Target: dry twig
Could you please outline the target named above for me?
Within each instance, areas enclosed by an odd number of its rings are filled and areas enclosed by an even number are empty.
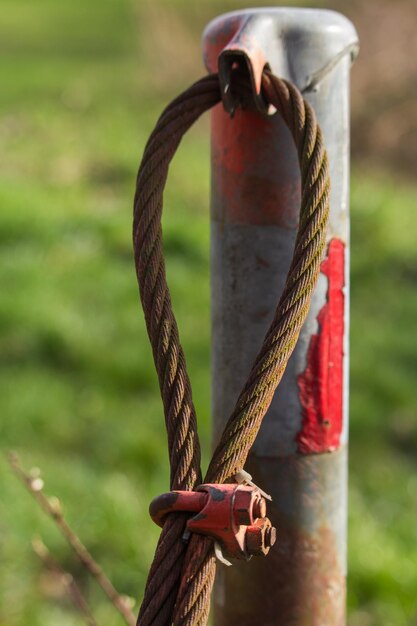
[[[98,626],[85,597],[83,593],[71,574],[63,569],[59,563],[55,559],[41,539],[37,537],[32,540],[32,546],[35,553],[39,558],[47,569],[51,572],[60,580],[74,604],[82,615],[85,621],[88,626]]]
[[[44,483],[39,475],[32,476],[24,471],[20,464],[16,454],[10,453],[8,457],[11,468],[16,475],[35,499],[43,510],[46,513],[52,518],[84,566],[95,579],[124,619],[128,626],[136,626],[136,619],[129,605],[129,599],[119,594],[111,582],[75,533],[68,524],[64,518],[60,502],[56,497],[47,498],[43,492]]]

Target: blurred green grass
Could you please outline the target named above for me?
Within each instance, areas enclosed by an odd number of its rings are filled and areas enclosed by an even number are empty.
[[[0,272],[1,448],[18,450],[26,467],[41,465],[49,493],[61,496],[67,517],[119,589],[137,599],[141,594],[158,533],[146,513],[150,497],[167,489],[168,468],[162,410],[137,292],[131,249],[131,209],[136,169],[147,136],[163,104],[202,71],[198,48],[199,33],[209,18],[236,5],[219,1],[207,2],[193,9],[184,1],[154,3],[112,0],[60,3],[49,0],[3,0],[0,27],[0,143]],[[416,313],[417,309],[416,186],[390,179],[386,172],[352,171],[352,267],[349,623],[353,626],[412,626],[417,624],[417,526]],[[208,224],[209,156],[207,119],[193,129],[176,158],[166,193],[164,228],[169,280],[191,374],[206,459],[209,446],[209,229]],[[78,566],[54,526],[37,509],[0,459],[0,625],[79,625],[82,621],[65,598],[53,593],[29,545],[32,535],[39,532],[64,566],[81,576],[99,623],[120,624],[120,618]]]

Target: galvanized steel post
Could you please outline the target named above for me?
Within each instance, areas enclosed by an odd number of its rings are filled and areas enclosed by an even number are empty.
[[[348,368],[349,236],[348,189],[349,177],[349,77],[351,62],[359,46],[356,32],[350,21],[333,11],[279,8],[246,10],[223,15],[209,24],[203,38],[205,63],[209,71],[217,71],[220,54],[224,82],[233,63],[245,61],[255,87],[263,66],[267,62],[274,73],[295,83],[314,108],[323,131],[330,162],[331,184],[331,215],[327,251],[312,306],[295,351],[258,436],[246,467],[260,486],[272,495],[271,518],[278,531],[278,540],[268,557],[230,568],[220,566],[214,600],[214,622],[216,626],[344,626],[345,619]],[[291,137],[279,115],[267,117],[255,112],[237,110],[232,120],[220,104],[212,113],[212,254],[212,346],[214,441],[218,437],[230,413],[266,331],[284,283],[292,253],[300,201],[300,178],[296,153]]]

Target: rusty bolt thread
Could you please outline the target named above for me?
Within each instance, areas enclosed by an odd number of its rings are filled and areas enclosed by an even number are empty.
[[[266,516],[267,509],[265,500],[263,497],[259,497],[258,499],[254,501],[253,510],[253,517],[256,519],[261,518],[259,519],[264,519]]]
[[[265,528],[264,541],[265,547],[270,548],[275,544],[276,540],[276,528],[272,526]]]

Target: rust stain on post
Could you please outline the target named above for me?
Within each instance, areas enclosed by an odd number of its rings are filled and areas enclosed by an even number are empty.
[[[337,505],[337,484],[339,476],[328,477],[329,484],[323,487],[323,477],[333,466],[329,455],[296,456],[286,460],[250,458],[249,467],[254,476],[265,482],[272,491],[273,500],[269,508],[270,517],[277,530],[277,541],[265,560],[253,560],[249,563],[239,563],[239,567],[227,569],[220,568],[215,597],[215,626],[229,626],[234,623],[243,626],[255,626],[257,617],[263,615],[259,626],[344,626],[346,585],[345,576],[338,539],[335,533],[334,512],[326,509],[325,499],[330,491],[336,498],[332,505]],[[295,502],[289,499],[297,485],[300,491],[299,499]],[[344,459],[339,457],[339,461],[343,464]]]
[[[292,527],[281,520],[277,543],[268,555],[268,566],[274,572],[274,576],[265,576],[263,563],[254,560],[248,564],[239,564],[239,567],[247,568],[246,575],[250,576],[252,583],[250,589],[242,590],[240,574],[229,571],[226,585],[227,603],[216,611],[216,625],[221,626],[229,626],[233,623],[243,626],[255,626],[254,616],[258,613],[263,615],[262,625],[287,625],[344,626],[345,578],[337,568],[337,552],[332,530],[323,527],[314,537]]]

